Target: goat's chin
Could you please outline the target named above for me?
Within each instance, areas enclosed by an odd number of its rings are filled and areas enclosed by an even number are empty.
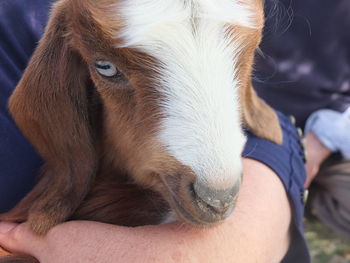
[[[223,215],[212,215],[208,217],[208,215],[207,214],[199,213],[193,213],[190,209],[188,210],[183,206],[182,206],[178,200],[174,199],[173,204],[170,204],[171,207],[175,212],[179,220],[184,222],[192,226],[197,227],[210,227],[215,226],[221,223],[230,216],[233,210],[233,206]]]
[[[193,188],[193,182],[183,176],[178,176],[174,177],[168,176],[159,176],[163,185],[161,193],[163,197],[168,203],[173,212],[176,214],[178,220],[196,227],[211,227],[219,224],[229,217],[232,213],[234,209],[236,201],[236,198],[232,201],[228,207],[221,211],[218,211],[203,201],[195,192]]]

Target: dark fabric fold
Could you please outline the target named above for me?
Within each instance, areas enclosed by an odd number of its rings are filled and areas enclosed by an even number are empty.
[[[309,204],[311,208],[311,212],[327,226],[339,234],[350,239],[350,160],[330,160],[324,164],[311,189],[311,192]]]

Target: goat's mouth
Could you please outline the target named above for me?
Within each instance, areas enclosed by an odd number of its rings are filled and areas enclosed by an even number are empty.
[[[182,180],[177,177],[175,180],[170,177],[160,176],[163,185],[167,193],[165,197],[171,207],[177,215],[179,219],[191,225],[202,227],[206,227],[215,225],[221,222],[230,216],[235,206],[237,198],[237,190],[229,196],[226,202],[221,205],[214,205],[198,195],[195,189],[193,182],[186,182],[186,180]],[[181,181],[185,181],[182,184]]]

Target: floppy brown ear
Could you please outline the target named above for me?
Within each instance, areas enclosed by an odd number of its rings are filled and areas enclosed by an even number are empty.
[[[15,209],[23,213],[29,205],[29,221],[32,228],[37,234],[44,234],[53,226],[67,219],[75,210],[85,196],[94,177],[97,165],[94,148],[90,132],[88,110],[87,90],[88,72],[78,52],[72,48],[69,40],[71,36],[65,14],[65,7],[61,1],[55,6],[45,33],[27,67],[21,80],[10,99],[9,108],[15,121],[23,133],[36,149],[45,161],[42,171],[42,176],[36,187],[22,201]]]
[[[257,136],[262,138],[267,139],[278,144],[282,144],[283,136],[281,128],[278,119],[277,114],[273,111],[271,107],[267,105],[264,101],[259,98],[253,88],[252,84],[250,82],[247,86],[241,89],[241,99],[243,120],[244,124],[251,132]]]

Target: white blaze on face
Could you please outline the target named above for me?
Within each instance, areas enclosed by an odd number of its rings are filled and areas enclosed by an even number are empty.
[[[232,187],[241,175],[241,154],[245,141],[241,127],[238,91],[238,82],[235,69],[238,55],[241,50],[239,44],[234,42],[234,36],[227,35],[227,25],[238,25],[248,27],[254,27],[252,20],[253,11],[248,6],[244,6],[236,0],[125,0],[118,3],[118,12],[122,17],[125,27],[121,34],[125,46],[137,48],[158,59],[161,63],[158,76],[160,85],[156,87],[163,97],[160,107],[165,117],[162,121],[159,139],[169,153],[182,163],[190,167],[201,181],[211,187],[222,189]]]

